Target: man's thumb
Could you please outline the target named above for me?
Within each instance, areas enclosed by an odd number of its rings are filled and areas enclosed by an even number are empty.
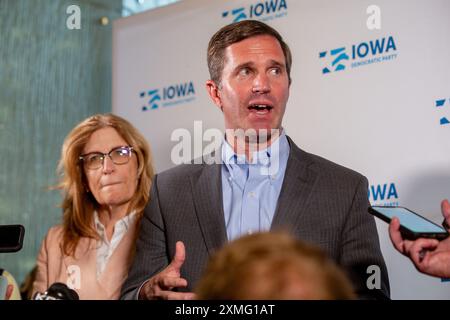
[[[447,226],[445,227],[449,228],[450,224],[450,204],[448,200],[443,200],[441,204],[441,208],[442,212],[443,215]]]
[[[180,270],[185,260],[185,247],[183,242],[181,241],[177,241],[176,243],[175,254],[171,263],[171,266],[177,270],[178,271]]]

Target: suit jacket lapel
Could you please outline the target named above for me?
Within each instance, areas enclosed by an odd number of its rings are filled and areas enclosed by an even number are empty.
[[[193,193],[193,198],[198,220],[209,254],[222,246],[227,240],[224,217],[222,188],[221,181],[221,164],[213,164],[211,165],[203,164],[203,168],[198,175],[191,176],[191,182]]]
[[[291,229],[295,228],[301,216],[304,212],[309,198],[313,189],[317,176],[317,172],[310,168],[311,163],[307,153],[301,150],[294,144],[292,140],[288,137],[289,142],[291,147],[283,183],[273,221],[271,226],[271,230],[277,229],[281,227]]]
[[[209,165],[203,164],[203,169],[197,174],[191,176],[191,184],[195,210],[205,243],[210,254],[225,244],[227,240],[224,217],[222,188],[221,177],[221,164],[215,164]],[[305,209],[310,195],[313,190],[318,173],[310,167],[311,163],[307,153],[301,150],[294,144],[292,140],[288,137],[289,142],[291,147],[282,188],[278,201],[277,207],[272,224],[271,230],[281,227],[285,227],[294,228],[298,222]]]

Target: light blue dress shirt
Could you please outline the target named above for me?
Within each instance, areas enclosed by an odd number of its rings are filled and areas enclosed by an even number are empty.
[[[253,152],[252,163],[248,163],[244,155],[237,155],[225,139],[222,145],[222,186],[224,215],[228,239],[230,241],[244,235],[262,231],[268,231],[271,227],[283,181],[290,149],[284,130],[281,134],[267,149]]]

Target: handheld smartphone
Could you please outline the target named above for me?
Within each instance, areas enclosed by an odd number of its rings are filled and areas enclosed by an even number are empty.
[[[397,217],[400,222],[400,231],[405,239],[412,240],[420,238],[432,238],[440,240],[447,238],[450,234],[445,229],[422,216],[404,207],[378,206],[369,206],[369,212],[389,224],[393,217]]]
[[[0,253],[11,252],[16,252],[22,249],[24,234],[26,229],[21,225],[0,225]]]

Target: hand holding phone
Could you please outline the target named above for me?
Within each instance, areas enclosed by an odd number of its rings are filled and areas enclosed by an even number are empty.
[[[369,207],[369,212],[389,224],[393,217],[397,217],[400,222],[400,231],[405,239],[411,240],[415,240],[419,238],[431,238],[439,240],[442,240],[450,236],[447,230],[431,221],[407,208],[403,207],[376,206]]]
[[[450,270],[448,266],[450,265],[450,236],[445,239],[436,238],[438,239],[427,238],[422,234],[422,238],[412,241],[404,237],[401,232],[402,227],[400,224],[400,219],[396,219],[389,224],[389,235],[396,250],[411,259],[418,271],[433,276],[443,278],[450,278]],[[443,200],[441,204],[442,213],[447,222],[450,222],[450,202],[447,200]],[[439,228],[441,227],[433,223],[433,225]],[[429,222],[426,218],[425,220]]]

